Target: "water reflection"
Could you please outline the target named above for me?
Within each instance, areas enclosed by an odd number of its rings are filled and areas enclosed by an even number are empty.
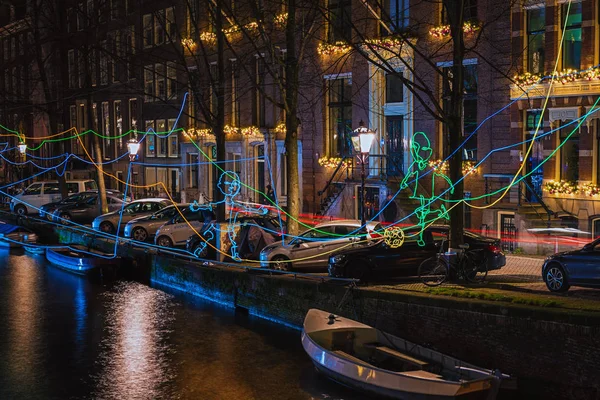
[[[105,331],[99,360],[102,370],[96,378],[97,388],[94,395],[95,399],[153,399],[165,396],[163,386],[174,378],[168,360],[170,348],[167,344],[173,312],[169,302],[169,295],[141,284],[130,283],[117,286],[113,292],[105,294],[107,311],[105,317]]]
[[[8,341],[7,353],[8,359],[12,361],[6,365],[11,381],[18,385],[30,386],[35,384],[38,378],[37,374],[38,370],[34,366],[40,362],[43,341],[39,334],[39,326],[43,321],[39,288],[40,273],[37,265],[23,258],[10,254],[6,249],[0,253],[0,264],[11,266],[0,278],[7,280],[6,291],[3,295],[2,299],[8,313],[6,322],[9,328],[4,339]]]

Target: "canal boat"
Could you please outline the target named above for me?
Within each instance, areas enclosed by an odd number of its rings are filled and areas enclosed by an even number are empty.
[[[83,247],[73,245],[65,248],[50,248],[46,249],[46,258],[51,264],[57,267],[74,273],[80,275],[88,275],[96,272],[100,272],[104,269],[119,266],[120,258],[116,258],[111,254],[94,251],[90,251]]]
[[[491,400],[496,398],[502,379],[511,378],[496,371],[486,370],[386,333],[367,325],[317,309],[310,309],[305,318],[301,338],[303,347],[313,362],[317,370],[335,381],[370,394],[390,398],[411,400],[438,399],[482,399]]]
[[[37,243],[37,235],[29,229],[24,227],[5,223],[0,223],[0,248],[20,248],[24,245]]]

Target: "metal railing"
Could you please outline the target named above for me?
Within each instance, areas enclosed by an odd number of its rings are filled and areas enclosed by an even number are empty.
[[[549,228],[551,224],[551,220],[555,213],[548,207],[542,199],[542,196],[535,190],[534,190],[526,179],[521,180],[522,185],[519,185],[519,191],[523,193],[519,193],[519,206],[523,205],[521,199],[524,199],[530,207],[534,210],[537,215],[541,220],[545,218],[537,209],[531,201],[527,198],[526,194],[527,192],[531,193],[536,200],[539,205],[543,208],[547,215],[547,225]],[[524,186],[524,190],[520,189]]]

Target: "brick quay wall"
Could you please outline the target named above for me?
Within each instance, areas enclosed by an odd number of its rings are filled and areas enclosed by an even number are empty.
[[[352,288],[327,281],[257,273],[251,269],[215,266],[204,266],[197,262],[159,255],[128,246],[119,246],[119,255],[132,259],[124,264],[146,271],[151,282],[202,297],[229,307],[245,310],[251,314],[299,328],[309,308],[318,308],[360,321],[392,334],[437,350],[481,367],[497,368],[518,378],[518,393],[504,394],[503,399],[565,399],[600,400],[600,320],[600,316],[593,313],[574,312],[496,302],[399,292],[388,292],[362,287]],[[79,243],[106,251],[113,251],[114,242],[62,230],[59,234],[62,243]]]

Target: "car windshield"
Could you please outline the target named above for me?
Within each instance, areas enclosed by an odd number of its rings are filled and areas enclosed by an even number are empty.
[[[172,207],[168,207],[160,211],[155,213],[152,215],[152,219],[169,219],[176,215],[178,213],[177,209],[173,206]]]

